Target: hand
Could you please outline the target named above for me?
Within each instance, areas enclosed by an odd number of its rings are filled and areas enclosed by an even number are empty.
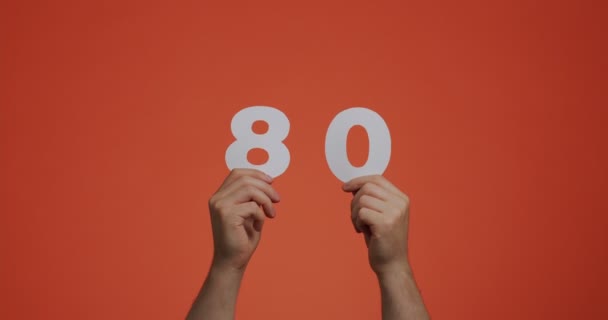
[[[235,169],[230,173],[216,193],[210,198],[209,203],[214,243],[214,254],[212,266],[221,269],[229,268],[239,271],[243,271],[247,265],[260,240],[265,217],[274,218],[276,213],[273,203],[279,202],[280,198],[278,194],[271,186],[272,178],[259,171],[250,169]]]
[[[351,204],[351,219],[357,233],[363,233],[368,250],[369,263],[374,271],[378,276],[395,271],[409,270],[408,251],[409,198],[385,178],[378,176],[367,176],[356,178],[344,184],[343,190],[355,194]]]

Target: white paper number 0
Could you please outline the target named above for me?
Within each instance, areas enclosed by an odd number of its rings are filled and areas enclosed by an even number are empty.
[[[389,164],[391,152],[391,137],[387,125],[381,116],[372,110],[364,108],[352,108],[340,112],[331,122],[326,135],[325,146],[326,159],[333,174],[340,180],[345,182],[357,177],[362,176],[376,174],[382,174]],[[368,135],[369,143],[369,153],[367,162],[361,167],[355,167],[349,162],[347,151],[347,139],[349,130],[356,125],[364,127]]]
[[[337,178],[344,182],[363,175],[382,174],[386,169],[390,160],[391,150],[391,137],[387,125],[381,116],[370,109],[357,107],[348,109],[341,112],[331,121],[326,135],[325,146],[326,159],[330,169]],[[276,108],[265,106],[252,106],[239,111],[233,118],[231,124],[231,130],[236,140],[228,147],[225,157],[226,163],[229,169],[240,168],[252,168],[260,170],[273,177],[277,177],[286,171],[290,162],[290,153],[283,141],[287,137],[290,127],[289,121],[285,114]],[[361,167],[355,167],[349,162],[346,146],[349,130],[356,125],[362,126],[367,131],[369,142],[369,153],[367,162]],[[254,165],[247,160],[247,153],[254,148],[264,149],[268,154],[268,161],[261,165]],[[263,134],[253,133],[252,126],[255,121],[265,121],[268,125],[268,131]]]

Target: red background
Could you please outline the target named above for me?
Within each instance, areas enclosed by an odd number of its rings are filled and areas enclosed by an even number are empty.
[[[386,176],[411,196],[411,258],[419,285],[432,316],[437,319],[607,319],[607,187],[606,8],[602,1],[269,1],[232,2],[228,1],[13,1],[0,2],[0,319],[180,319],[185,315],[207,272],[212,248],[207,201],[228,172],[223,156],[231,141],[230,120],[240,109],[253,105],[269,105],[284,111],[292,123],[286,143],[293,157],[289,169],[275,184],[283,199],[276,220],[266,225],[263,240],[245,276],[236,316],[242,319],[379,319],[379,291],[367,262],[363,240],[352,229],[348,212],[350,195],[342,193],[324,158],[324,136],[330,121],[338,112],[352,106],[370,107],[385,118],[393,138],[393,155]],[[355,158],[366,152],[365,136],[359,131],[348,144]]]

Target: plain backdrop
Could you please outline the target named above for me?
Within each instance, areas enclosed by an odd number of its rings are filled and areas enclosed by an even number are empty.
[[[288,170],[274,183],[283,200],[277,207],[278,217],[265,225],[262,242],[246,273],[238,303],[238,319],[380,319],[379,288],[368,265],[364,241],[353,230],[349,217],[350,194],[344,194],[324,159],[324,138],[331,119],[340,111],[357,105],[375,110],[386,120],[393,140],[393,154],[385,176],[411,196],[411,258],[417,282],[434,319],[607,319],[608,173],[606,5],[601,1],[153,1],[3,1],[0,11],[0,319],[183,319],[207,272],[213,250],[207,202],[228,172],[223,155],[231,142],[230,121],[235,112],[252,105],[268,105],[284,111],[292,123],[286,143],[293,157]],[[365,163],[368,148],[365,131],[357,127],[348,138],[349,155],[354,163]],[[257,150],[257,162],[265,156]]]

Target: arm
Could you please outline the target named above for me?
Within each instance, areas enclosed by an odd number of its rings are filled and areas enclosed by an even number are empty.
[[[426,310],[421,296],[415,282],[411,269],[408,264],[401,269],[378,276],[381,292],[382,310],[383,320],[404,319],[430,319]]]
[[[353,193],[354,197],[351,203],[351,219],[356,231],[363,234],[367,246],[370,265],[378,278],[381,294],[383,320],[399,320],[430,319],[414,279],[409,262],[408,252],[409,198],[395,186],[381,176],[366,176],[351,180],[343,186],[344,191]]]
[[[188,320],[203,319],[234,319],[235,310],[237,297],[243,275],[243,272],[236,270],[224,270],[212,266],[204,283],[202,288],[193,304],[191,309],[186,319]]]
[[[260,240],[265,217],[274,218],[276,214],[273,204],[280,200],[277,192],[271,187],[272,179],[259,171],[246,169],[235,169],[230,174],[219,189],[211,198],[209,203],[214,243],[214,254],[212,263],[206,279],[187,316],[187,320],[207,319],[220,320],[234,320],[237,296],[246,267]]]

